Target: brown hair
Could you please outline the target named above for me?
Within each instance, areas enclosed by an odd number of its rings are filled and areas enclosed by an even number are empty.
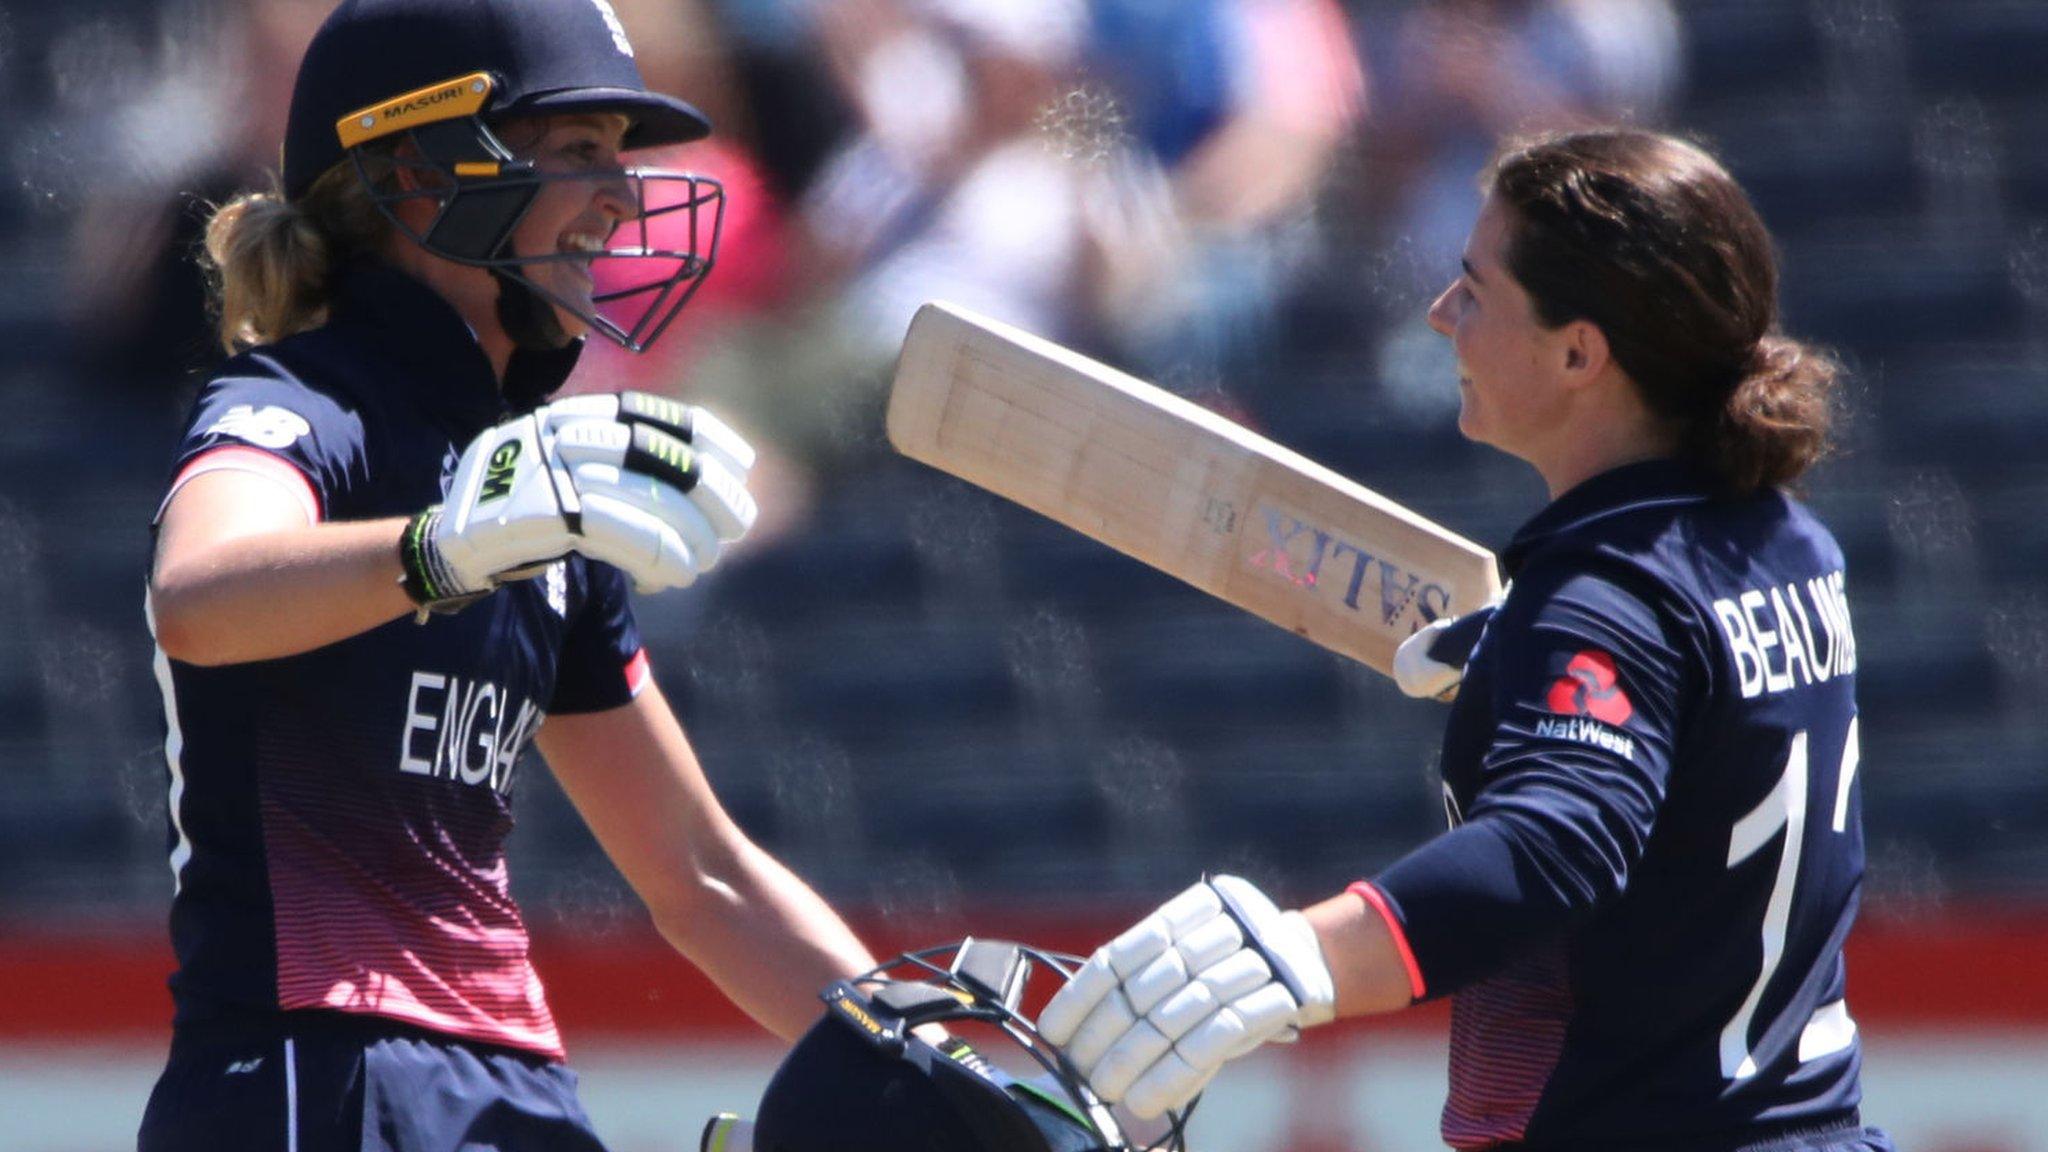
[[[231,354],[256,345],[270,344],[325,322],[335,271],[350,261],[377,252],[391,232],[391,224],[372,200],[352,162],[344,162],[324,172],[300,200],[288,201],[276,187],[242,194],[215,208],[206,226],[200,260],[222,346]],[[388,162],[368,157],[373,170],[388,167]]]
[[[1633,129],[1601,129],[1514,142],[1495,160],[1485,184],[1509,212],[1508,270],[1530,295],[1539,321],[1552,328],[1583,318],[1600,327],[1614,356],[1654,413],[1682,430],[1683,451],[1739,493],[1790,482],[1826,454],[1840,365],[1828,354],[1786,337],[1777,328],[1777,267],[1770,238],[1745,193],[1719,163],[1700,147],[1674,137]]]

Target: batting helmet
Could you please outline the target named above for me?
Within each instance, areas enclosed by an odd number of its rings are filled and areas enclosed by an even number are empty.
[[[1007,942],[968,940],[906,954],[860,977],[835,983],[822,994],[828,1010],[788,1054],[770,1081],[751,1124],[728,1114],[711,1120],[699,1145],[703,1152],[1146,1152],[1182,1152],[1187,1111],[1169,1114],[1162,1134],[1143,1144],[1096,1097],[1059,1051],[1043,1040],[1019,1009],[1034,975],[1050,970],[1064,983],[1082,959]],[[978,1051],[962,1034],[971,1030],[1010,1051]],[[944,1025],[948,1037],[934,1044],[913,1031],[926,1024]]]
[[[642,350],[660,335],[713,265],[724,201],[718,182],[690,174],[636,168],[597,174],[541,172],[502,143],[493,128],[511,118],[590,112],[614,112],[627,117],[624,150],[692,141],[709,134],[710,124],[682,100],[646,90],[624,29],[607,0],[344,0],[313,36],[296,77],[281,163],[285,197],[298,200],[334,165],[350,159],[377,205],[401,232],[439,257],[491,270],[510,293],[537,293],[631,350]],[[622,174],[638,200],[623,237],[616,232],[601,253],[511,252],[510,236],[544,183],[567,180],[618,179]],[[552,294],[523,272],[531,264],[566,260],[634,261],[626,286],[598,295],[594,310]],[[527,297],[499,310],[516,342],[548,344],[545,334],[518,329],[550,318]],[[411,228],[391,209],[405,200],[429,200],[437,209],[426,229]],[[372,148],[415,173],[409,188],[365,165]],[[660,228],[661,244],[653,241],[648,220],[687,212],[683,226]],[[650,210],[649,185],[658,185],[660,208]]]

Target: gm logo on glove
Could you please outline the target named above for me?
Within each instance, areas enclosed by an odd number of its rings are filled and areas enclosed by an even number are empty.
[[[489,459],[486,474],[480,487],[478,504],[505,497],[511,491],[515,468],[520,452],[521,444],[517,440],[504,442],[494,451]]]

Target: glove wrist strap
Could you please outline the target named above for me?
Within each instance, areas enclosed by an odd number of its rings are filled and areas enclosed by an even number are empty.
[[[417,514],[408,522],[399,540],[399,556],[403,573],[400,586],[417,607],[416,622],[424,624],[431,614],[456,612],[486,595],[490,589],[463,591],[459,580],[445,560],[435,539],[442,515],[442,508],[436,504]]]

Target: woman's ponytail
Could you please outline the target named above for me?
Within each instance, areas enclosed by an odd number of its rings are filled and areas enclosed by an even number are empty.
[[[1788,484],[1828,454],[1841,367],[1831,356],[1779,334],[1766,334],[1751,355],[1743,375],[1715,417],[1695,424],[1691,454],[1737,492]]]
[[[335,272],[343,265],[377,250],[392,227],[369,195],[351,162],[325,172],[300,201],[288,201],[276,189],[243,193],[216,208],[206,226],[201,260],[221,343],[230,354],[255,346],[272,343],[322,324],[327,317]]]

